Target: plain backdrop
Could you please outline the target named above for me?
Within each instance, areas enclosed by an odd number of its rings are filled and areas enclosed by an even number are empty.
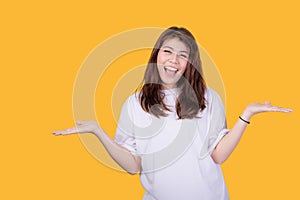
[[[84,60],[95,47],[108,38],[123,31],[146,27],[158,27],[165,28],[174,25],[187,27],[209,54],[217,66],[222,77],[226,94],[226,110],[229,129],[233,125],[246,105],[251,102],[269,100],[275,105],[293,108],[294,112],[290,114],[274,113],[265,113],[253,118],[238,147],[222,167],[230,195],[232,200],[263,199],[299,199],[298,182],[300,178],[299,149],[299,82],[299,42],[299,4],[295,1],[187,1],[76,1],[3,1],[0,7],[1,35],[0,39],[1,59],[0,85],[1,89],[1,129],[0,150],[1,154],[0,177],[0,199],[121,199],[141,199],[144,191],[140,184],[138,175],[132,176],[103,165],[88,152],[77,135],[58,137],[52,136],[51,131],[73,126],[72,94],[76,76]],[[110,91],[120,76],[133,67],[147,62],[149,53],[150,52],[135,52],[116,61],[111,67],[105,82],[101,86],[102,91]],[[116,124],[112,112],[105,102],[111,99],[100,92],[100,86],[96,93],[96,110],[106,112],[97,112],[98,117],[105,130],[113,137]]]

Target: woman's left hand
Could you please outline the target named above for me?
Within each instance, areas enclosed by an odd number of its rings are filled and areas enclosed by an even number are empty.
[[[278,112],[289,113],[293,111],[292,109],[275,106],[271,105],[271,103],[267,101],[266,102],[260,103],[252,103],[248,105],[242,115],[243,119],[249,121],[252,116],[259,113],[266,112]]]

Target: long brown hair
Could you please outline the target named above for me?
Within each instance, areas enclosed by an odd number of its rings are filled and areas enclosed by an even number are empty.
[[[161,91],[162,82],[159,75],[157,67],[157,56],[160,49],[164,42],[165,41],[172,38],[177,38],[189,48],[190,52],[186,69],[179,81],[177,83],[177,87],[180,88],[180,92],[176,102],[176,111],[179,119],[189,119],[197,117],[198,112],[205,109],[205,97],[204,99],[206,85],[202,75],[202,68],[198,46],[191,32],[184,28],[174,27],[170,27],[161,34],[156,43],[153,49],[150,57],[147,66],[144,76],[143,83],[139,97],[141,106],[142,106],[143,110],[158,117],[161,116],[167,116],[166,111],[170,111],[163,101],[164,95]]]

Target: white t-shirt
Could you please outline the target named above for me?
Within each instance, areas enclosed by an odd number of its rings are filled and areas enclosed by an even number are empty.
[[[218,143],[222,138],[228,132],[223,104],[218,94],[210,88],[206,89],[205,97],[206,101],[206,107],[203,111],[198,113],[198,117],[193,119],[187,119],[179,120],[175,108],[175,103],[179,93],[179,89],[175,88],[170,90],[163,90],[165,103],[171,111],[167,112],[168,116],[158,118],[144,111],[141,106],[138,98],[139,92],[129,97],[124,104],[120,116],[118,126],[115,136],[115,141],[119,144],[127,149],[134,155],[141,156],[142,164],[140,175],[141,182],[146,191],[143,200],[227,200],[229,197],[220,166],[214,162],[210,155]]]

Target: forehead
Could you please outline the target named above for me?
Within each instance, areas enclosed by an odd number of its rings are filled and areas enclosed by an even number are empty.
[[[164,41],[162,45],[162,48],[170,47],[171,48],[178,52],[183,52],[181,51],[188,52],[189,52],[189,49],[187,45],[178,38],[174,37],[176,38],[170,38]]]

